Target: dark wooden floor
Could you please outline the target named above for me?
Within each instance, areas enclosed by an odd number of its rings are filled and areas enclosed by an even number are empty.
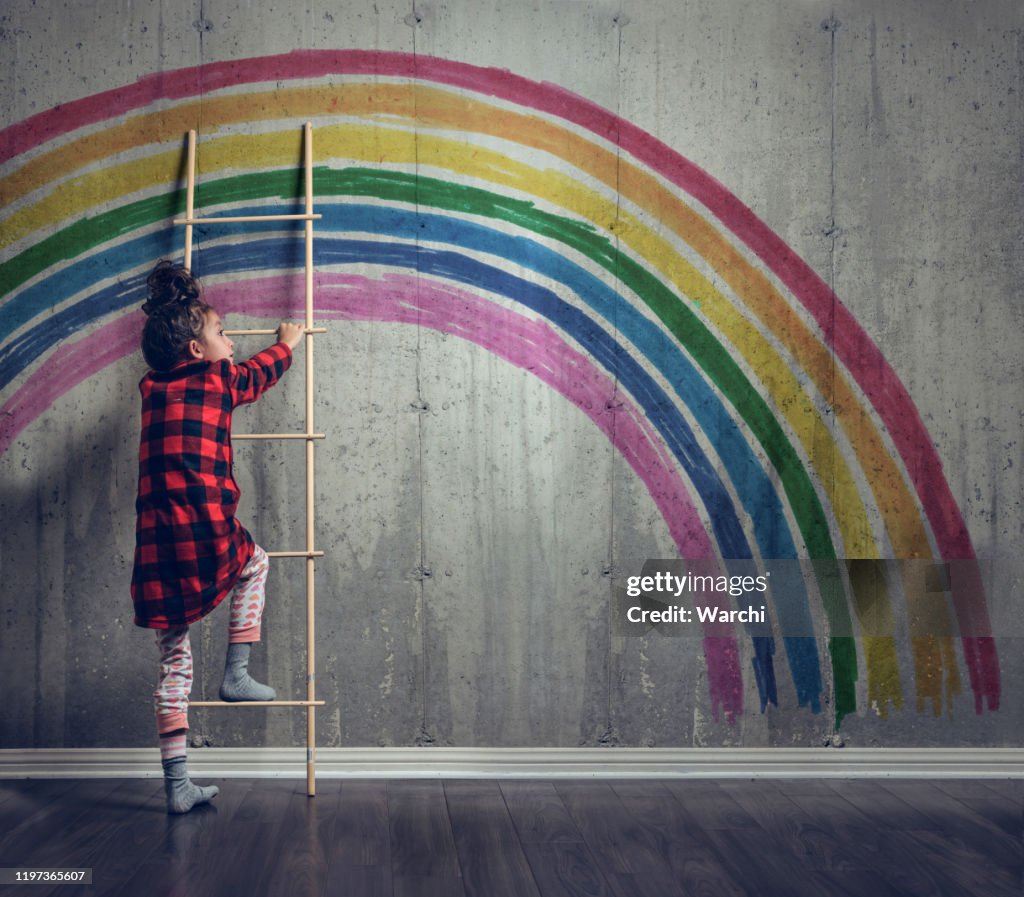
[[[319,781],[317,798],[306,797],[303,782],[288,780],[225,780],[213,805],[180,817],[166,816],[160,780],[0,781],[0,867],[35,866],[92,867],[94,886],[11,885],[6,892],[24,895],[217,895],[382,895],[514,897],[605,895],[661,897],[731,895],[835,897],[1022,896],[1024,781],[759,780],[557,781],[483,780]]]

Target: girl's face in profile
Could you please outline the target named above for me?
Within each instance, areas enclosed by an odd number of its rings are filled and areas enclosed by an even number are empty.
[[[206,315],[201,340],[193,340],[190,346],[193,357],[204,360],[214,362],[226,359],[233,363],[234,342],[224,334],[223,323],[218,313],[211,308]]]

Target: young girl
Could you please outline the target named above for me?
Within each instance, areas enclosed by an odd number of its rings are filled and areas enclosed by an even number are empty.
[[[277,330],[278,342],[239,365],[234,363],[234,344],[224,333],[219,314],[204,301],[201,284],[186,269],[163,260],[148,277],[149,299],[141,308],[147,316],[142,339],[143,356],[152,369],[141,380],[142,413],[135,558],[131,589],[137,625],[157,630],[161,669],[154,699],[169,813],[184,813],[217,795],[217,787],[198,787],[189,780],[186,767],[187,709],[193,679],[188,627],[229,597],[229,647],[220,698],[229,701],[273,700],[276,692],[249,677],[247,668],[251,644],[259,640],[268,557],[234,517],[240,493],[232,474],[231,413],[236,406],[253,402],[283,375],[304,332],[300,326],[283,322]]]

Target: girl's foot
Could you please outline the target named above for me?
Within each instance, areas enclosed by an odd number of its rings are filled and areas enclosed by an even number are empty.
[[[248,674],[247,669],[252,643],[231,643],[228,648],[224,679],[220,689],[221,700],[233,702],[256,701],[269,701],[276,699],[276,692],[269,686],[259,683]]]
[[[195,806],[209,801],[220,792],[216,786],[196,786],[188,777],[186,766],[186,759],[182,757],[163,762],[165,790],[168,814],[183,814],[188,812]]]

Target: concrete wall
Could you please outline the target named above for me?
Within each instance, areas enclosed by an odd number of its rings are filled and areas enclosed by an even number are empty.
[[[1018,1],[564,0],[266,5],[237,0],[14,3],[0,16],[3,234],[0,249],[0,583],[0,747],[152,745],[153,634],[133,626],[128,587],[134,541],[141,279],[157,257],[179,254],[183,132],[199,128],[199,204],[208,211],[293,204],[302,121],[314,121],[318,201],[318,300],[330,334],[317,338],[318,516],[318,661],[320,745],[820,745],[838,730],[849,745],[1021,745],[1021,463],[1024,13]],[[751,569],[777,577],[768,603],[775,643],[740,626],[621,634],[620,591],[646,558],[752,556]],[[233,326],[270,326],[299,312],[301,254],[291,232],[199,232],[194,267]],[[271,550],[303,543],[301,445],[237,444],[243,521]],[[304,691],[302,562],[274,563],[263,640],[253,666],[286,696]],[[303,717],[289,711],[192,711],[193,740],[219,746],[303,743]],[[302,367],[236,421],[236,432],[302,427]],[[224,654],[226,611],[196,625],[197,696],[214,697]],[[785,558],[890,559],[877,589],[839,563],[836,585]],[[978,557],[981,583],[956,565],[946,592],[931,563]]]

